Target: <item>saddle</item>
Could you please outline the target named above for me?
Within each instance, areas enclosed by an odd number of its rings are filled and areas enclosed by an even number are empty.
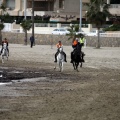
[[[81,53],[79,50],[75,49],[73,51],[73,55],[80,55]]]

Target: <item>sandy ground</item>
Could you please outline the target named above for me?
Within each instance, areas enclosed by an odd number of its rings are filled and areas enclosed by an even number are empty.
[[[85,62],[82,68],[79,67],[79,72],[75,71],[70,61],[70,53],[72,50],[71,46],[64,46],[64,50],[67,55],[67,60],[68,62],[64,64],[64,68],[63,72],[59,72],[59,69],[54,70],[54,54],[56,51],[55,45],[54,47],[42,45],[43,46],[37,45],[32,48],[28,45],[27,46],[14,44],[10,44],[9,48],[10,52],[9,60],[2,64],[0,60],[0,81],[5,83],[0,83],[0,120],[120,120],[120,48],[105,48],[97,49],[90,47],[83,48],[84,53],[86,54],[85,58]]]

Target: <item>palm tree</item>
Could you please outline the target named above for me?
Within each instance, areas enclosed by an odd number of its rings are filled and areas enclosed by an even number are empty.
[[[68,40],[72,39],[73,40],[77,37],[79,37],[84,34],[80,33],[79,32],[79,25],[77,24],[73,24],[75,25],[71,25],[70,28],[67,29],[69,32],[70,33],[65,36],[69,36]],[[77,33],[79,34],[76,34]]]
[[[5,10],[6,12],[6,7],[4,3],[2,3],[0,7],[0,9],[2,9],[4,15]]]
[[[4,26],[4,24],[2,23],[0,23],[0,46],[2,43],[2,32],[1,31],[3,30]]]
[[[88,10],[86,14],[86,17],[88,21],[89,22],[96,25],[96,27],[98,31],[98,38],[96,46],[96,48],[100,48],[100,40],[99,31],[102,26],[106,23],[106,18],[109,18],[111,15],[108,10],[110,5],[104,2],[104,0],[90,0],[90,3],[84,4],[85,5],[88,7]]]
[[[32,25],[30,20],[23,20],[21,24],[20,25],[25,33],[25,45],[27,45],[27,31],[31,29]]]

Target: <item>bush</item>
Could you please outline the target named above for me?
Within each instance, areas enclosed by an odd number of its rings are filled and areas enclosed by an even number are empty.
[[[105,31],[120,31],[120,24],[114,24],[108,27],[103,29]]]

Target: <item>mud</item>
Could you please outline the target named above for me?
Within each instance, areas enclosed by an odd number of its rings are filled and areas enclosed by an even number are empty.
[[[67,55],[67,60],[68,62],[64,64],[64,68],[63,72],[59,72],[59,69],[54,70],[54,54],[57,48],[53,47],[51,50],[51,46],[37,46],[37,45],[32,48],[30,46],[16,45],[10,44],[10,56],[8,61],[5,60],[4,64],[0,63],[1,66],[0,71],[0,82],[4,82],[4,84],[0,85],[0,119],[3,120],[120,120],[120,73],[120,48],[103,48],[99,49],[91,48],[82,48],[86,55],[85,58],[85,62],[82,68],[79,67],[79,72],[75,71],[70,61],[70,53],[72,49],[70,46],[64,46],[64,50]]]

